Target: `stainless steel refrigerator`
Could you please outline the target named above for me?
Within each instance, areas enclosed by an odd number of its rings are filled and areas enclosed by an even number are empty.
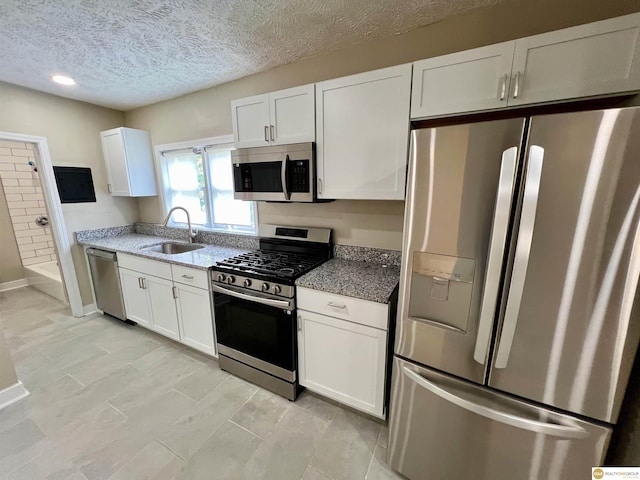
[[[391,397],[388,460],[391,467],[411,479],[542,480],[591,478],[591,467],[601,464],[620,408],[640,336],[640,295],[636,295],[640,269],[640,109],[629,108],[538,116],[413,130],[405,216],[403,254]]]

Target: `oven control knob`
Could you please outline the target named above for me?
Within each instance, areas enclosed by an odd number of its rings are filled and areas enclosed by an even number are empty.
[[[217,281],[222,282],[226,281],[225,280],[225,275],[223,274],[218,274],[217,277]]]
[[[279,294],[281,291],[281,287],[279,285],[275,285],[277,286],[274,286],[274,292],[275,294]]]
[[[227,283],[230,284],[234,283],[235,281],[235,277],[231,275],[227,277]]]
[[[246,288],[250,287],[252,283],[250,279],[245,279],[243,283],[243,286]]]
[[[268,291],[270,287],[270,285],[266,282],[262,284],[262,291]]]

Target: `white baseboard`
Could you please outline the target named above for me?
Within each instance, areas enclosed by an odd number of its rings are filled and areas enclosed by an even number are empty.
[[[8,282],[0,283],[0,292],[2,292],[11,290],[28,286],[27,279],[20,279],[18,280],[10,281]]]
[[[1,410],[18,401],[26,397],[31,393],[27,390],[24,386],[20,380],[18,382],[0,391],[0,410]]]
[[[87,305],[83,306],[85,316],[95,313],[100,312],[97,307],[96,303],[94,303]]]

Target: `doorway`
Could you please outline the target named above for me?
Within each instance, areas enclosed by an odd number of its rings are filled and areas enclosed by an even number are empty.
[[[73,316],[82,317],[84,312],[71,252],[71,247],[57,191],[46,139],[42,137],[0,132],[0,181],[3,197],[0,202],[6,205],[5,215],[0,214],[4,223],[11,228],[0,225],[6,237],[8,230],[13,232],[18,258],[10,258],[8,263],[16,264],[18,259],[23,268],[24,277],[12,282],[31,285],[56,298],[69,303]],[[10,244],[3,253],[9,257],[11,248]]]

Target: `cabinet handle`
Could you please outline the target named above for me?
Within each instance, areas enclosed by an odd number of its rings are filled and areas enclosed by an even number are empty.
[[[143,289],[141,288],[143,288],[142,283],[142,277],[138,277],[138,280],[139,288]]]
[[[506,73],[502,78],[500,94],[500,101],[506,100],[505,99],[506,91],[506,87],[508,75]]]
[[[177,287],[173,286],[172,288],[173,298],[176,299],[178,298],[177,289]]]
[[[320,178],[318,178],[318,193],[321,194],[322,192],[322,179]]]
[[[189,280],[193,280],[194,278],[193,276],[187,275],[182,275],[182,277]]]
[[[342,304],[343,305],[337,304],[336,304],[333,302],[328,302],[328,306],[335,308],[341,309],[345,310],[346,309],[346,305]]]
[[[303,320],[302,316],[299,315],[297,318],[298,322],[298,332],[302,332],[302,328]]]
[[[274,131],[274,127],[272,124],[270,127],[270,133],[271,141],[275,141]]]
[[[516,74],[515,79],[515,84],[514,88],[513,97],[514,99],[518,98],[520,86],[519,84],[520,82],[520,74],[519,70]]]
[[[143,289],[147,289],[147,285],[146,278],[142,277],[144,278],[141,278],[142,283],[142,287]]]
[[[269,142],[269,127],[265,125],[264,130],[264,138],[267,143]]]
[[[112,186],[109,182],[107,185],[108,191],[110,193],[112,193]]]

